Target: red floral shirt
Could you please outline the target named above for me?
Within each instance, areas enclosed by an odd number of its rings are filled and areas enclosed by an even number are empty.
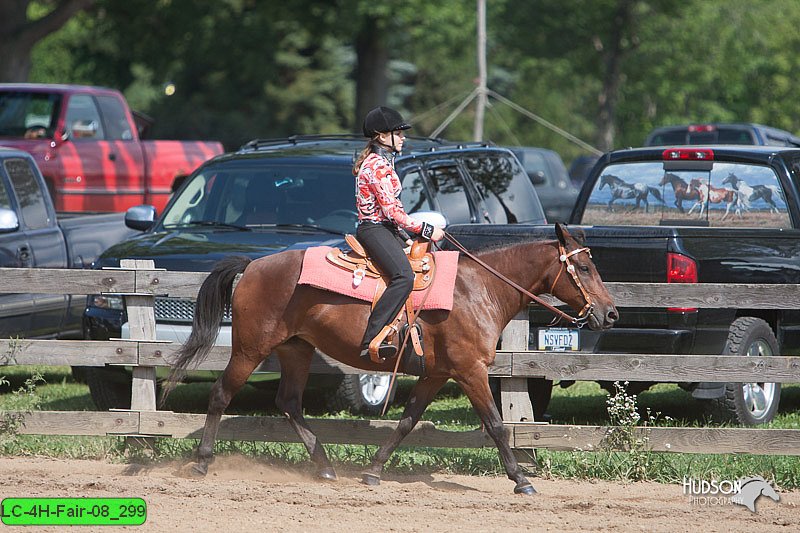
[[[405,211],[400,199],[402,186],[391,162],[379,153],[372,153],[363,161],[356,179],[356,205],[358,213],[359,222],[365,220],[379,223],[389,221],[406,230],[419,234],[423,228],[423,224],[410,218]]]

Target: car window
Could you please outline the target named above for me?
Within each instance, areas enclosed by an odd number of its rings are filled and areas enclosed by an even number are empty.
[[[548,184],[550,180],[549,169],[543,153],[537,151],[527,150],[522,150],[515,152],[521,163],[525,171],[528,175],[534,185]]]
[[[54,132],[56,119],[62,96],[55,94],[42,93],[2,92],[0,95],[0,136],[32,138],[52,137]]]
[[[401,202],[407,213],[412,213],[422,210],[432,210],[433,208],[430,199],[426,190],[423,177],[419,168],[415,168],[405,172],[401,178],[402,190],[400,197]]]
[[[106,140],[132,140],[133,136],[131,130],[122,102],[117,98],[113,96],[102,96],[97,96],[97,100],[101,110],[106,128]]]
[[[75,140],[90,139],[96,140],[105,138],[105,133],[99,112],[93,98],[88,95],[74,95],[69,98],[66,116],[66,127],[70,137]]]
[[[470,174],[481,196],[492,223],[516,223],[543,220],[544,216],[542,208],[526,173],[512,156],[504,154],[485,155],[464,157],[464,163]]]
[[[453,165],[446,165],[426,169],[435,194],[439,209],[447,218],[450,224],[473,222],[469,198],[464,181],[457,167]]]
[[[181,190],[164,216],[163,222],[165,226],[201,221],[240,225],[255,228],[262,225],[281,224],[310,224],[337,231],[353,232],[357,221],[355,209],[353,177],[349,166],[308,165],[270,163],[258,165],[220,165],[207,168],[192,177]]]
[[[710,170],[666,170],[663,162],[642,162],[610,165],[603,171],[590,195],[581,223],[592,225],[703,225],[718,227],[762,227],[791,228],[787,206],[777,174],[771,167],[750,164],[714,162]]]
[[[44,197],[31,162],[23,157],[4,160],[4,166],[14,188],[20,208],[21,218],[29,229],[36,229],[48,227],[51,222],[47,212]]]
[[[9,194],[4,181],[0,175],[0,208],[10,209],[12,208]]]

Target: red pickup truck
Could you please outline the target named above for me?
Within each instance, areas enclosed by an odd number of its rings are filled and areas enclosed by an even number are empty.
[[[0,84],[0,145],[22,149],[33,156],[45,179],[58,212],[118,212],[139,204],[155,205],[160,211],[165,206],[177,178],[185,177],[206,160],[224,151],[220,142],[201,141],[141,140],[141,133],[146,125],[146,118],[132,112],[122,94],[114,89],[86,86],[46,84]]]

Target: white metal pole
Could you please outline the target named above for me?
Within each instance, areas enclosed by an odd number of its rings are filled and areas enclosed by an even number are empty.
[[[477,96],[473,141],[482,141],[483,137],[484,115],[487,102],[487,75],[486,52],[486,4],[485,0],[477,0],[477,57],[479,80]]]

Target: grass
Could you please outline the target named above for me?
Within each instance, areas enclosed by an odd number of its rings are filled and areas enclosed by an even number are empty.
[[[536,475],[549,478],[630,480],[646,479],[662,482],[678,482],[686,476],[702,479],[730,479],[759,474],[784,488],[800,488],[800,458],[785,456],[671,454],[647,452],[646,443],[635,443],[630,452],[562,452],[546,450],[537,450],[538,466]],[[87,386],[74,380],[68,367],[4,367],[0,373],[6,383],[0,385],[0,412],[11,410],[94,410]],[[0,432],[0,455],[100,459],[123,462],[132,460],[123,438],[16,435]],[[429,473],[434,471],[474,475],[503,474],[496,449],[452,449],[409,447],[399,449],[387,463],[386,472],[405,473]],[[703,415],[703,404],[675,385],[659,384],[635,397],[636,411],[648,425],[702,426],[708,422]],[[549,410],[553,423],[585,425],[610,425],[607,393],[595,382],[578,382],[567,388],[555,387]],[[422,418],[442,429],[467,431],[479,427],[480,423],[469,403],[454,383],[448,383]],[[271,464],[311,470],[308,456],[301,444],[218,441],[216,454],[243,454]],[[247,385],[234,399],[227,413],[281,416],[274,406],[275,385],[256,387]],[[179,385],[164,408],[178,412],[204,413],[210,388],[209,382]],[[768,427],[800,429],[800,383],[783,386],[780,412]],[[377,447],[357,445],[327,445],[326,449],[334,464],[359,467],[367,464]],[[165,438],[156,440],[155,457],[164,460],[190,458],[198,441]],[[344,413],[324,413],[311,401],[309,415],[327,418],[351,417]],[[399,400],[406,397],[414,380],[400,379]],[[403,407],[397,403],[389,409],[386,419],[399,419]],[[30,379],[35,373],[44,379],[31,390]]]

